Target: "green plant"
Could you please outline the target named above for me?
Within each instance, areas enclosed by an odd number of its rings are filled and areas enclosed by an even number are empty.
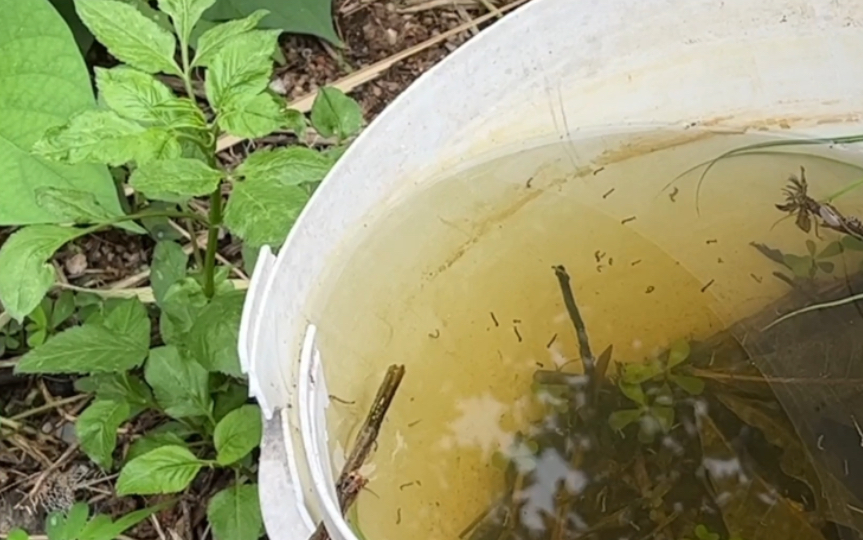
[[[75,301],[74,294],[70,291],[63,291],[56,300],[45,297],[40,303],[27,317],[29,321],[24,326],[27,337],[27,345],[32,348],[43,344],[49,336],[54,335],[60,326],[73,316],[75,309]]]
[[[57,512],[51,513],[46,517],[45,528],[48,540],[113,540],[123,533],[154,514],[166,508],[168,504],[162,504],[136,511],[126,514],[115,521],[108,515],[98,514],[91,516],[89,506],[85,503],[76,503],[65,513]],[[9,540],[29,540],[29,534],[21,529],[14,529],[5,537]]]
[[[704,389],[704,381],[697,377],[678,373],[679,369],[690,357],[690,346],[687,340],[676,340],[670,347],[666,354],[659,358],[651,359],[641,363],[631,363],[621,365],[620,381],[624,386],[640,385],[649,381],[666,381],[678,387],[690,395],[700,395]]]
[[[806,240],[806,245],[808,254],[803,256],[791,254],[783,254],[783,264],[789,268],[796,277],[813,279],[819,270],[830,275],[835,269],[835,264],[828,260],[837,256],[843,252],[843,244],[839,242],[831,242],[819,252],[814,241],[810,240]]]
[[[120,0],[75,0],[78,17],[122,64],[111,69],[95,68],[100,107],[83,108],[63,123],[50,127],[32,148],[43,158],[67,164],[99,163],[130,168],[128,183],[136,192],[135,208],[125,215],[92,194],[86,185],[42,186],[35,191],[39,208],[71,225],[29,225],[15,232],[0,249],[0,299],[8,313],[19,321],[41,309],[34,321],[35,346],[17,364],[16,373],[84,373],[76,388],[95,397],[75,423],[82,451],[106,470],[116,467],[117,429],[147,410],[161,412],[165,422],[134,442],[121,464],[116,489],[119,495],[174,494],[187,489],[202,468],[232,469],[235,482],[211,498],[207,513],[216,539],[251,540],[263,534],[251,454],[260,441],[262,425],[258,405],[250,404],[236,349],[244,295],[228,278],[232,267],[216,265],[217,240],[221,227],[242,240],[248,253],[264,245],[280,246],[304,205],[363,122],[358,104],[334,88],[321,89],[309,117],[288,109],[267,89],[279,31],[255,29],[266,13],[258,11],[241,20],[210,26],[200,34],[194,56],[189,45],[201,16],[216,0],[159,0],[159,9],[171,19],[172,33]],[[165,217],[192,221],[207,231],[206,248],[190,257],[174,240],[158,240],[150,267],[154,306],[147,306],[136,298],[98,300],[87,294],[44,309],[45,296],[54,284],[54,269],[48,259],[68,241],[112,227],[124,227],[129,234],[144,234],[145,226]],[[283,128],[301,134],[309,123],[335,145],[324,153],[301,145],[256,152],[231,171],[219,165],[215,150],[220,133],[253,139]],[[174,94],[152,75],[160,72],[180,77],[190,96],[194,74],[204,71],[207,106]],[[188,202],[197,196],[209,200],[208,214],[193,213]],[[71,307],[80,323],[56,332]]]
[[[673,406],[673,397],[670,389],[666,383],[649,394],[645,392],[641,385],[628,383],[620,381],[618,385],[622,393],[638,406],[634,408],[617,410],[611,413],[608,420],[610,427],[616,431],[622,431],[631,424],[637,423],[639,427],[638,438],[642,443],[649,444],[653,442],[658,432],[666,433],[671,430],[674,423],[675,413]]]

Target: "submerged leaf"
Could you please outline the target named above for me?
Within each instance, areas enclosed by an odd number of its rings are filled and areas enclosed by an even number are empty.
[[[668,363],[667,367],[670,369],[675,367],[684,362],[690,356],[690,345],[688,341],[683,339],[681,339],[672,343],[668,355]]]
[[[744,471],[734,449],[708,415],[700,415],[698,419],[698,427],[704,458],[704,467],[714,491],[729,535],[744,538],[781,538],[789,540],[824,540],[823,535],[811,525],[804,514],[763,479],[752,471]]]
[[[617,431],[621,431],[629,425],[638,421],[642,415],[642,411],[639,409],[626,409],[612,412],[608,420],[610,427]]]
[[[691,395],[700,395],[704,390],[705,386],[705,382],[701,379],[697,377],[683,375],[669,374],[669,380],[684,391]]]

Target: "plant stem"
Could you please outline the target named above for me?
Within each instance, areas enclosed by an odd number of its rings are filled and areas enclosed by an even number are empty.
[[[215,264],[217,248],[219,228],[222,220],[222,200],[220,186],[211,195],[209,215],[209,229],[204,264],[204,273],[205,277],[204,290],[204,294],[208,299],[213,297],[215,293],[215,285],[214,281],[215,271]]]
[[[191,79],[191,70],[189,56],[189,48],[182,36],[180,45],[183,76],[184,85],[189,99],[195,102],[196,100]]]

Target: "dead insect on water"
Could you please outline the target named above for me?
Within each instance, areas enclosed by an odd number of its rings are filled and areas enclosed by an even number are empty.
[[[776,204],[776,208],[781,211],[796,215],[796,226],[807,233],[811,231],[812,227],[812,214],[818,215],[820,206],[815,200],[808,196],[808,185],[805,174],[805,168],[801,166],[800,171],[800,177],[791,175],[788,180],[789,184],[782,190],[785,195],[785,204]]]

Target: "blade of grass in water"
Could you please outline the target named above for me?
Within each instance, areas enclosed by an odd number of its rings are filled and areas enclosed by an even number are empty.
[[[766,150],[792,146],[844,144],[863,142],[863,133],[851,136],[826,138],[795,139],[766,141],[736,148],[723,153],[716,157],[691,167],[678,175],[662,188],[662,193],[684,176],[702,167],[706,167],[699,178],[696,188],[696,213],[700,215],[699,197],[702,185],[707,174],[721,160],[740,155],[755,155],[773,153]],[[861,166],[838,159],[830,159],[862,170]],[[841,191],[840,195],[846,193]]]
[[[778,318],[761,330],[766,331],[775,326],[785,321],[794,317],[805,313],[828,308],[837,307],[860,300],[863,300],[863,294],[857,294],[848,297],[833,301],[816,304],[796,310],[783,316]]]

